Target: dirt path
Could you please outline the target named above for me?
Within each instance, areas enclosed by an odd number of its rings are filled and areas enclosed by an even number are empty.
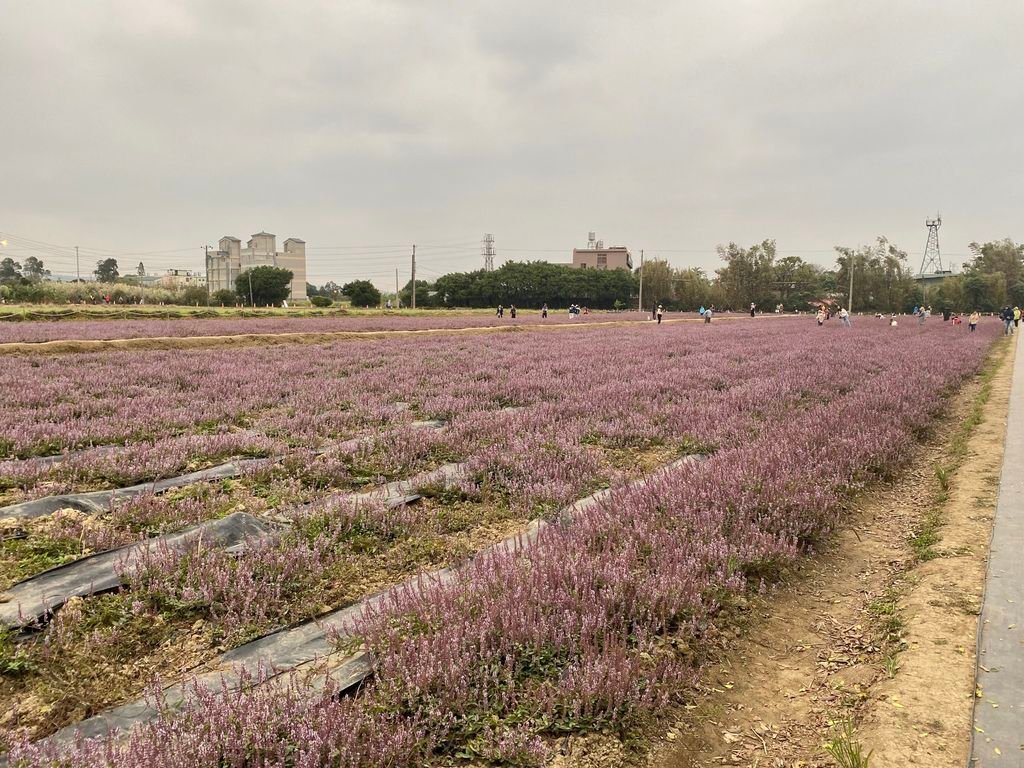
[[[964,766],[967,758],[974,693],[975,636],[1000,468],[1014,352],[1004,344],[987,385],[975,380],[957,397],[953,412],[899,477],[856,500],[850,512],[851,525],[839,534],[830,553],[799,563],[776,594],[748,605],[738,633],[726,631],[726,648],[708,670],[702,691],[641,762],[660,768],[692,768],[727,765],[815,768],[840,764],[823,748],[828,742],[873,753],[870,766]]]

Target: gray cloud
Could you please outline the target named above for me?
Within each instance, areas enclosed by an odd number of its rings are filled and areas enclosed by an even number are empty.
[[[241,236],[262,229],[305,238],[312,247],[408,243],[445,244],[421,250],[423,268],[437,272],[480,265],[475,242],[485,230],[496,233],[499,259],[560,255],[531,252],[572,248],[593,228],[607,241],[666,255],[676,263],[715,267],[714,244],[776,237],[781,249],[828,262],[831,245],[865,243],[882,232],[913,253],[923,248],[925,215],[943,210],[943,248],[958,262],[969,240],[1017,235],[1024,172],[1019,91],[1024,74],[1016,38],[1024,25],[1024,7],[1016,2],[860,2],[797,0],[692,3],[375,1],[349,2],[58,0],[0,4],[0,230],[51,242],[128,251],[184,250],[151,258],[153,267],[198,265],[199,246],[227,232]],[[315,281],[370,272],[381,282],[404,260],[403,247],[370,259],[353,248],[315,251],[310,270]]]

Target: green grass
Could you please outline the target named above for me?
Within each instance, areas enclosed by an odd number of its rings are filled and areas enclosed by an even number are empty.
[[[0,588],[6,588],[29,577],[79,558],[82,554],[82,543],[75,539],[50,537],[31,534],[25,538],[10,538],[0,542]]]
[[[890,590],[883,595],[871,601],[867,606],[867,610],[884,634],[884,640],[888,643],[898,643],[901,638],[904,625],[903,621],[899,614],[897,596],[894,591]]]
[[[32,661],[26,652],[15,644],[12,632],[0,627],[0,676],[9,677],[14,677],[26,674],[33,669]]]
[[[938,487],[935,494],[933,506],[926,512],[921,521],[910,536],[910,544],[916,558],[923,562],[940,556],[936,546],[940,543],[944,514],[944,506],[948,499],[953,476],[963,463],[968,450],[971,438],[983,419],[984,409],[991,396],[993,379],[1005,363],[1007,346],[1005,341],[999,341],[979,373],[981,386],[971,403],[969,411],[956,427],[947,444],[945,461],[934,468]]]
[[[846,718],[833,725],[831,739],[824,747],[825,751],[832,757],[841,768],[869,768],[872,751],[865,754],[864,749],[856,737],[855,729],[851,720]]]

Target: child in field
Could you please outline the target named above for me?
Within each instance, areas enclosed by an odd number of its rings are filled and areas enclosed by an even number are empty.
[[[659,304],[657,307],[656,313],[657,323],[661,324],[663,316],[663,306]]]
[[[819,309],[816,315],[817,325],[821,328],[825,322],[826,316],[824,308],[819,308]]]
[[[980,319],[980,314],[976,309],[969,317],[968,321],[969,327],[969,332],[975,332],[978,323]]]

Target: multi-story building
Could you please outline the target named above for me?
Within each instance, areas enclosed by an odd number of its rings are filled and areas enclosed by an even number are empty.
[[[588,247],[584,249],[573,249],[572,262],[571,266],[583,269],[587,268],[604,270],[613,269],[621,269],[632,270],[633,266],[632,258],[628,248],[620,246],[605,248],[603,242],[596,240],[595,232],[590,232],[589,237]]]
[[[172,288],[196,286],[199,287],[206,287],[207,281],[207,277],[196,271],[179,269],[168,269],[165,274],[156,279],[155,282],[163,287]]]
[[[574,249],[572,266],[578,268],[587,268],[603,270],[612,269],[621,269],[632,270],[633,266],[630,251],[625,247],[612,247],[599,249]]]
[[[264,232],[252,235],[245,248],[241,248],[241,240],[227,235],[219,239],[218,250],[209,252],[207,259],[207,281],[211,292],[222,290],[236,290],[236,278],[248,269],[259,266],[272,266],[290,270],[293,274],[289,301],[306,301],[306,265],[305,242],[297,238],[289,238],[283,242],[284,251],[276,252],[276,235]]]

